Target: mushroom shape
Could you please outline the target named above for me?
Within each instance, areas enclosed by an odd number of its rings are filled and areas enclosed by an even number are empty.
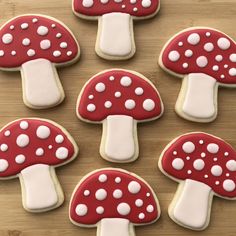
[[[29,107],[37,109],[41,109],[55,106],[62,102],[64,98],[64,92],[57,73],[56,67],[69,65],[78,60],[80,52],[78,43],[70,30],[62,23],[51,17],[40,15],[21,15],[12,19],[3,25],[0,29],[0,69],[5,70],[12,70],[21,71],[23,91],[23,99],[25,104]]]
[[[177,100],[175,109],[178,114],[182,117],[189,120],[199,122],[209,122],[215,119],[217,115],[217,100],[218,86],[232,87],[236,87],[236,45],[233,40],[223,33],[217,30],[209,28],[189,28],[183,31],[182,31],[169,40],[162,50],[159,61],[160,66],[169,73],[184,78],[179,96]]]
[[[172,219],[174,221],[181,226],[195,230],[203,230],[209,225],[212,201],[214,195],[231,200],[236,200],[236,152],[228,143],[217,137],[204,133],[199,132],[197,133],[187,133],[177,138],[169,144],[167,146],[162,153],[159,162],[159,168],[167,176],[180,183],[176,194],[172,202],[169,207],[169,215]]]
[[[73,139],[66,130],[53,121],[36,118],[26,118],[11,122],[1,129],[0,134],[0,179],[10,179],[19,177],[21,184],[23,200],[23,206],[27,211],[34,212],[41,212],[50,210],[60,206],[64,200],[64,196],[54,168],[71,162],[78,155],[78,147]]]
[[[163,104],[160,96],[157,90],[151,82],[142,75],[131,71],[120,69],[114,69],[110,70],[104,71],[92,77],[84,86],[79,95],[76,108],[78,117],[85,122],[102,123],[103,125],[103,130],[102,139],[100,147],[100,153],[103,158],[112,162],[130,162],[136,160],[139,152],[137,136],[137,123],[157,119],[163,114]]]
[[[124,60],[130,58],[134,55],[135,51],[135,45],[133,29],[133,20],[140,20],[150,18],[157,14],[160,8],[160,0],[116,0],[112,1],[108,0],[73,0],[72,6],[74,14],[82,18],[90,20],[98,20],[98,30],[95,50],[98,55],[103,58],[110,60]]]
[[[111,169],[101,169],[90,173],[82,179],[75,189],[70,202],[69,216],[72,223],[82,227],[97,227],[97,236],[121,236],[129,236],[134,235],[134,226],[154,223],[160,216],[161,212],[158,200],[153,190],[143,179],[132,173],[119,169],[109,168]]]

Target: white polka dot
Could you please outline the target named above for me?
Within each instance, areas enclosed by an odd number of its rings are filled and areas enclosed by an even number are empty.
[[[46,50],[50,48],[51,46],[51,41],[47,39],[43,40],[40,42],[40,48],[44,50]]]
[[[28,135],[24,134],[22,134],[18,136],[16,140],[16,144],[20,147],[26,147],[29,143],[29,139]]]
[[[215,154],[218,153],[219,149],[219,146],[217,144],[211,143],[207,145],[207,148],[208,152],[213,153],[211,154]]]
[[[43,36],[47,35],[49,30],[48,29],[47,27],[43,26],[39,26],[37,30],[37,33],[42,36]]]
[[[0,57],[4,56],[4,51],[2,50],[0,50]]]
[[[190,160],[191,159],[188,155],[186,158],[186,160]]]
[[[205,177],[207,180],[208,176],[209,175],[204,175],[204,179]]]
[[[145,99],[143,103],[143,106],[144,110],[148,111],[152,111],[155,107],[155,102],[151,99]]]
[[[56,36],[56,38],[61,38],[62,34],[61,33],[57,33]]]
[[[10,28],[12,30],[16,27],[13,25],[11,25]]]
[[[103,174],[101,174],[98,179],[99,181],[99,182],[103,183],[107,181],[107,175]]]
[[[236,53],[234,53],[229,56],[231,57],[229,57],[231,62],[236,62]]]
[[[193,53],[193,51],[189,49],[185,51],[185,56],[188,57],[192,57]]]
[[[35,50],[31,49],[30,48],[27,52],[27,54],[30,58],[31,57],[35,55]]]
[[[215,181],[215,184],[218,185],[221,183],[219,181]]]
[[[222,166],[216,165],[215,165],[211,168],[211,172],[213,176],[221,176],[223,171],[221,167]]]
[[[134,4],[138,1],[134,0],[130,0],[131,5],[132,4]]]
[[[234,191],[236,187],[235,182],[232,180],[228,179],[223,182],[223,187],[225,191],[230,192]]]
[[[234,160],[229,160],[226,164],[227,169],[231,171],[236,171],[236,161]]]
[[[0,159],[0,172],[4,172],[8,167],[9,165],[8,161],[4,159]]]
[[[124,216],[129,214],[131,210],[130,206],[126,203],[121,203],[117,206],[117,210],[119,214]]]
[[[135,90],[135,94],[139,96],[143,94],[144,92],[144,91],[141,87],[137,87]]]
[[[90,100],[94,98],[94,96],[93,95],[89,95],[88,97]]]
[[[38,156],[43,156],[44,155],[44,151],[43,148],[38,148],[35,153],[37,157]]]
[[[64,48],[68,48],[66,47],[68,46],[66,42],[62,42],[61,44],[60,42],[60,47],[64,49]]]
[[[22,44],[25,46],[29,46],[31,42],[30,39],[26,38],[25,37],[22,41]]]
[[[90,195],[90,191],[89,190],[85,190],[84,192],[84,196],[89,196]]]
[[[224,77],[226,76],[222,74],[220,77],[222,79],[226,78]]]
[[[76,207],[75,211],[78,216],[85,216],[86,215],[88,211],[88,207],[84,204],[78,204]]]
[[[113,197],[117,199],[121,198],[123,194],[121,190],[117,189],[113,192]]]
[[[126,6],[123,4],[121,7],[124,9]]]
[[[126,99],[125,106],[128,110],[130,110],[134,109],[136,105],[134,100],[130,99],[128,99],[127,101]]]
[[[114,76],[110,76],[109,79],[110,81],[114,81],[115,79],[115,77]]]
[[[56,57],[57,57],[61,56],[61,52],[57,50],[53,52],[53,56]]]
[[[27,29],[29,27],[28,23],[25,23],[21,24],[21,29]]]
[[[104,104],[105,107],[109,109],[110,108],[112,107],[112,103],[110,101],[106,101]]]
[[[225,151],[224,156],[228,156],[229,154],[230,153],[226,152]]]
[[[146,196],[149,197],[152,195],[149,193],[147,193]]]
[[[182,47],[184,45],[182,41],[178,43],[178,46]]]
[[[57,26],[54,24],[52,24],[51,27],[54,28]]]
[[[100,206],[96,208],[96,213],[99,214],[103,214],[104,212],[104,208]]]
[[[93,6],[94,2],[93,0],[83,0],[82,3],[82,4],[85,8],[89,8]]]
[[[152,0],[142,0],[142,3],[141,3],[144,8],[149,8],[150,7],[152,2],[150,1]]]
[[[231,68],[229,71],[229,75],[232,76],[236,76],[236,68]]]
[[[186,67],[187,69],[189,65],[187,64],[189,63],[183,63],[182,67],[186,69]]]
[[[50,145],[49,144],[48,149],[52,149],[52,145]]]
[[[29,125],[27,121],[21,121],[20,124],[20,128],[24,130],[28,129]]]
[[[38,19],[37,18],[33,18],[32,21],[34,23],[38,22]]]
[[[0,149],[2,152],[6,152],[8,149],[8,145],[6,144],[1,144]]]
[[[116,183],[120,183],[121,182],[121,178],[120,177],[116,177],[115,180]]]
[[[108,3],[109,0],[100,0],[101,2],[101,3],[105,4]]]
[[[12,50],[14,51],[11,51],[11,55],[14,56],[16,55],[16,51]]]
[[[38,127],[36,131],[36,134],[38,138],[43,139],[47,139],[50,135],[51,131],[50,133],[50,130],[47,126],[43,125],[42,125]]]
[[[123,76],[120,81],[120,84],[125,87],[129,87],[132,83],[132,79],[131,78],[127,76]]]
[[[148,205],[146,209],[147,211],[147,212],[151,213],[155,210],[154,209],[153,205]]]
[[[15,161],[17,164],[21,164],[25,162],[26,157],[22,154],[20,154],[15,157]]]
[[[224,66],[224,68],[228,68],[229,67],[226,63]]]
[[[211,36],[211,33],[210,32],[206,32],[206,36],[209,37]]]
[[[134,13],[135,12],[138,11],[137,7],[133,8]]]
[[[187,173],[190,174],[193,172],[190,170],[188,170]]]
[[[116,93],[115,91],[115,97],[117,98],[121,97],[121,92],[117,91]]]
[[[180,158],[175,158],[172,162],[172,167],[176,170],[182,170],[184,167],[184,161]]]
[[[87,111],[92,112],[96,110],[96,106],[93,104],[88,104],[87,109]]]
[[[138,198],[135,202],[135,205],[138,207],[142,207],[143,205],[143,200],[139,199]]]
[[[175,62],[179,60],[180,56],[179,52],[177,51],[171,51],[168,56],[169,60],[173,62]]]
[[[215,58],[216,61],[221,62],[223,60],[223,56],[221,55],[217,55]]]
[[[205,158],[206,157],[206,153],[202,152],[201,155],[202,158]]]
[[[194,152],[195,148],[195,147],[194,143],[193,143],[189,141],[187,142],[185,142],[182,146],[183,151],[186,153],[190,153]]]
[[[199,171],[203,170],[205,166],[205,162],[201,159],[198,159],[194,161],[193,166],[195,170]]]
[[[55,154],[57,158],[63,160],[61,159],[66,159],[68,157],[69,153],[68,149],[64,147],[61,147],[57,149]]]
[[[205,56],[201,56],[197,58],[196,63],[200,68],[202,68],[206,67],[208,63],[208,60]]]
[[[64,141],[64,137],[61,135],[57,135],[55,138],[56,143],[62,143]]]
[[[13,36],[11,34],[7,33],[8,34],[4,34],[2,37],[2,42],[5,44],[10,44],[13,40]]]
[[[67,54],[67,56],[71,56],[72,55],[72,51],[68,51]]]
[[[208,52],[210,52],[214,50],[214,45],[211,43],[206,43],[204,46],[204,50]]]
[[[100,82],[101,83],[98,83],[96,84],[95,89],[97,92],[101,92],[105,91],[106,87],[105,84]]]
[[[218,71],[219,70],[219,66],[217,65],[215,65],[212,67],[213,71]]]
[[[140,219],[144,219],[145,218],[145,214],[144,213],[140,213],[138,217]]]
[[[134,181],[131,181],[128,185],[128,189],[130,193],[135,194],[136,194],[141,190],[141,186],[138,182]]]
[[[10,136],[11,132],[8,130],[6,130],[4,134],[6,137]]]
[[[218,47],[223,50],[225,50],[229,49],[230,45],[230,41],[226,38],[222,38],[224,37],[220,38],[219,39],[217,42]]]
[[[200,42],[200,38],[199,34],[195,33],[192,33],[192,35],[191,33],[187,39],[188,43],[192,45],[196,45]]]
[[[105,200],[107,196],[107,194],[106,190],[102,189],[98,189],[95,194],[96,199],[100,201]]]
[[[177,155],[177,151],[173,151],[173,155]]]

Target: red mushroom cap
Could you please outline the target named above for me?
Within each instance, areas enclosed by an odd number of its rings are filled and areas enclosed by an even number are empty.
[[[62,63],[67,63],[75,59],[79,56],[79,46],[70,30],[57,20],[50,17],[39,15],[23,15],[12,19],[0,28],[0,67],[5,68],[15,68],[19,67],[24,63],[31,60],[42,58],[57,64]]]
[[[33,118],[27,118],[14,121],[3,128],[0,132],[0,178],[8,177],[13,177],[20,173],[25,168],[37,164],[45,164],[53,166],[57,166],[62,165],[74,159],[77,154],[77,148],[73,140],[66,131],[55,123],[48,120],[45,120]]]
[[[94,17],[95,16],[101,16],[104,14],[116,12],[125,13],[127,13],[133,16],[138,17],[144,17],[151,16],[157,12],[159,10],[160,6],[160,0],[106,0],[73,0],[73,9],[75,13],[82,14],[82,15]]]
[[[166,69],[180,75],[184,75],[192,73],[203,73],[208,75],[216,79],[219,83],[228,84],[236,84],[236,45],[233,40],[223,33],[213,29],[205,28],[191,28],[181,32],[175,36],[168,42],[164,48],[160,58],[161,62],[160,64]]]
[[[204,183],[213,189],[213,190],[217,195],[230,198],[236,198],[236,152],[231,146],[221,139],[205,133],[190,133],[179,137],[169,144],[163,153],[160,161],[161,169],[168,175],[178,180],[183,180],[190,179]]]
[[[70,203],[70,217],[74,223],[89,225],[94,225],[104,218],[122,218],[127,219],[134,224],[151,223],[158,219],[160,214],[159,203],[152,189],[144,182],[130,173],[119,169],[103,169],[91,173],[82,180],[80,184],[76,188]]]
[[[144,120],[157,118],[163,113],[163,105],[159,94],[154,86],[143,76],[139,74],[124,70],[109,70],[100,73],[91,78],[85,85],[79,96],[78,103],[78,115],[83,119],[98,122],[103,120],[110,115],[125,115],[130,116],[139,121]]]

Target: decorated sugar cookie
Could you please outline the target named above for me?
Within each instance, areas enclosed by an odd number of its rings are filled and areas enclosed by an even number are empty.
[[[123,60],[131,58],[135,53],[135,45],[133,27],[133,20],[141,20],[146,19],[152,17],[157,14],[160,8],[160,0],[73,0],[72,7],[75,14],[81,18],[92,20],[98,20],[98,30],[95,50],[97,54],[101,57],[105,59],[112,60]]]
[[[17,70],[21,71],[23,91],[23,99],[25,104],[29,107],[37,109],[52,107],[62,102],[64,98],[64,92],[58,76],[56,68],[60,66],[65,66],[75,62],[79,57],[80,52],[78,43],[72,33],[64,24],[53,18],[41,15],[22,15],[12,19],[3,25],[0,30],[0,69],[13,71]]]
[[[225,34],[214,29],[206,28],[189,28],[177,34],[164,46],[159,61],[161,67],[168,72],[176,76],[184,78],[179,96],[177,100],[175,110],[180,116],[188,120],[199,122],[209,122],[214,120],[217,115],[217,95],[219,86],[230,87],[236,87],[236,45],[234,41]]]
[[[135,236],[134,226],[144,225],[154,223],[160,216],[161,212],[157,197],[152,189],[144,180],[132,173],[130,173],[121,169],[111,169],[101,169],[90,173],[82,179],[75,189],[70,203],[69,216],[73,224],[83,227],[97,227],[97,236]]]
[[[104,71],[92,77],[85,85],[79,95],[76,109],[78,118],[86,122],[99,123],[103,124],[103,131],[100,149],[100,153],[103,158],[112,162],[130,162],[137,159],[139,151],[137,133],[137,123],[157,119],[163,114],[163,104],[157,90],[151,82],[142,75],[136,72],[119,69],[114,69],[110,70]]]
[[[19,177],[21,184],[22,192],[23,206],[27,211],[34,212],[41,212],[50,210],[60,206],[64,200],[64,195],[56,175],[54,168],[66,164],[71,161],[77,156],[78,148],[73,139],[65,129],[52,121],[35,118],[26,118],[11,122],[0,131],[0,180],[9,179]]]
[[[181,226],[195,230],[203,230],[208,226],[210,219],[212,200],[214,196],[216,196],[230,200],[236,200],[236,152],[230,145],[220,138],[204,133],[191,133],[185,134],[177,138],[169,144],[167,146],[161,155],[159,162],[159,167],[164,174],[176,181],[180,183],[175,196],[169,207],[169,215],[172,219],[174,221]]]

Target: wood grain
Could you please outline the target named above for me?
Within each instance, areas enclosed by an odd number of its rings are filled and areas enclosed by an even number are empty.
[[[209,228],[201,233],[184,229],[172,222],[167,215],[167,208],[178,185],[164,176],[157,168],[158,157],[166,144],[175,137],[183,133],[193,131],[205,131],[221,137],[236,147],[236,90],[226,89],[219,89],[219,115],[216,121],[210,124],[199,124],[186,121],[178,117],[174,111],[174,106],[182,81],[163,72],[157,65],[157,60],[163,44],[175,33],[187,27],[196,26],[207,26],[216,28],[223,31],[236,39],[235,23],[236,19],[236,0],[162,0],[161,10],[158,16],[152,19],[135,23],[135,36],[137,52],[134,58],[128,61],[118,62],[105,61],[97,57],[94,50],[97,28],[97,22],[91,22],[79,19],[72,14],[71,7],[71,0],[60,1],[56,0],[39,1],[29,0],[0,0],[0,25],[10,18],[20,14],[35,13],[50,15],[62,21],[69,26],[79,40],[82,50],[82,56],[79,62],[73,66],[58,70],[66,95],[66,99],[63,104],[55,108],[43,111],[32,110],[23,105],[20,73],[14,72],[0,72],[0,127],[17,118],[26,117],[40,117],[52,119],[67,128],[76,140],[80,148],[79,158],[72,163],[57,170],[58,176],[65,192],[66,200],[63,206],[56,210],[41,214],[31,214],[24,211],[21,204],[21,192],[18,179],[0,182],[0,236],[39,236],[43,235],[52,236],[85,236],[96,236],[96,229],[79,228],[71,224],[68,218],[68,203],[73,189],[82,176],[96,168],[109,167],[121,167],[136,173],[148,181],[154,189],[161,203],[162,215],[158,222],[152,225],[144,227],[136,227],[136,236],[177,235],[185,236],[198,235],[219,235],[236,236],[235,218],[236,214],[236,202],[215,198],[213,204],[211,222]],[[83,85],[90,77],[101,70],[115,67],[136,70],[152,80],[161,94],[165,105],[165,112],[163,117],[157,121],[139,125],[138,132],[141,152],[139,160],[131,164],[112,164],[101,159],[98,153],[101,135],[101,126],[83,123],[76,118],[75,107],[77,96]]]

